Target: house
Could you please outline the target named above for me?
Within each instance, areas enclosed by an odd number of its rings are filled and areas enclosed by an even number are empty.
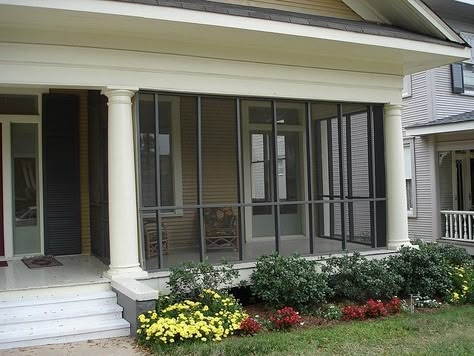
[[[407,202],[409,231],[410,237],[432,240],[439,240],[444,243],[454,243],[464,247],[474,256],[474,203],[473,199],[474,187],[474,52],[471,48],[471,56],[467,60],[414,74],[405,78],[406,89],[404,93],[402,116],[406,163]],[[469,44],[474,48],[474,3],[466,1],[444,1],[430,0],[425,2],[431,7]]]
[[[164,291],[168,268],[185,260],[233,261],[245,279],[257,257],[275,250],[285,254],[296,252],[312,258],[346,250],[381,256],[409,243],[406,209],[404,154],[401,120],[403,76],[467,59],[471,53],[464,40],[420,0],[277,0],[257,1],[151,0],[117,1],[0,0],[0,113],[2,136],[2,223],[0,243],[7,267],[0,267],[0,348],[121,335],[134,330],[137,312],[152,305],[158,291]],[[53,255],[64,266],[27,269],[21,260],[22,256]]]

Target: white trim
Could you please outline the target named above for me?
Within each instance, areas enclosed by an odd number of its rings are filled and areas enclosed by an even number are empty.
[[[414,138],[404,138],[404,148],[408,146],[410,150],[411,164],[411,173],[412,189],[411,196],[412,206],[413,206],[411,210],[407,210],[407,216],[410,218],[417,218],[417,205],[416,201],[417,201],[416,177],[416,173],[415,150],[415,145]]]
[[[439,31],[448,39],[452,41],[460,43],[464,43],[464,40],[453,30],[435,13],[425,5],[422,1],[418,0],[405,0],[409,3],[426,19]]]
[[[467,122],[459,122],[455,123],[434,125],[430,126],[416,127],[409,127],[405,129],[407,136],[422,136],[434,134],[446,133],[463,131],[474,130],[474,121],[469,121]]]
[[[465,140],[461,141],[441,142],[437,142],[436,148],[438,152],[448,151],[463,150],[469,150],[474,149],[474,140]]]
[[[412,96],[412,75],[410,74],[403,77],[403,81],[402,98],[407,98]]]
[[[187,92],[209,94],[268,97],[276,97],[303,100],[328,100],[383,103],[388,102],[401,102],[401,76],[282,65],[277,65],[167,54],[91,48],[65,47],[67,46],[0,43],[0,77],[4,83],[20,85],[34,85],[82,88],[102,88],[108,85],[138,85],[143,89],[182,93]]]

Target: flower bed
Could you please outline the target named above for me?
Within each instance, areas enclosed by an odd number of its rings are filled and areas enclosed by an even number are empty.
[[[172,271],[172,293],[170,297],[162,297],[157,300],[156,309],[139,316],[140,327],[137,332],[139,343],[146,346],[167,347],[171,344],[187,342],[217,342],[232,335],[251,336],[261,331],[287,331],[297,328],[305,328],[337,322],[381,318],[405,312],[414,312],[415,308],[436,308],[441,305],[440,300],[455,304],[474,303],[474,265],[471,259],[458,249],[422,244],[419,250],[403,248],[398,255],[375,263],[357,254],[331,259],[321,273],[316,267],[316,262],[309,262],[296,255],[288,257],[280,256],[275,254],[259,259],[256,270],[250,278],[254,285],[248,290],[267,305],[251,306],[246,314],[237,299],[227,293],[235,276],[230,265],[218,268],[203,262],[196,266],[189,262],[185,265]],[[399,291],[406,300],[392,297],[395,291]],[[196,280],[193,276],[206,271],[205,277]],[[334,304],[323,304],[329,299]],[[214,290],[219,285],[223,291]],[[355,305],[349,303],[364,303]]]
[[[150,311],[146,314],[141,314],[138,318],[140,323],[140,327],[137,331],[139,342],[146,345],[153,344],[169,344],[191,340],[204,342],[211,341],[219,341],[233,334],[240,329],[241,322],[247,317],[239,303],[231,296],[222,295],[212,290],[206,289],[198,296],[197,301],[186,300],[183,302],[172,304],[162,309]]]

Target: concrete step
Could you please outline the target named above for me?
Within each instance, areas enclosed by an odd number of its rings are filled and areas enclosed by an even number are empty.
[[[95,324],[76,322],[71,325],[57,326],[41,329],[31,330],[21,333],[14,331],[8,332],[0,335],[0,349],[5,349],[32,346],[82,341],[93,339],[97,339],[130,335],[130,324],[126,321],[122,319],[117,319],[113,320],[103,320]]]
[[[111,290],[110,283],[51,288],[49,291],[42,289],[32,289],[16,291],[18,298],[14,298],[13,291],[8,291],[7,298],[3,298],[0,292],[0,349],[5,349],[30,346],[69,342],[130,335],[130,324],[122,318],[123,308],[117,304],[117,294]]]
[[[98,306],[110,304],[116,304],[116,294],[110,290],[90,294],[40,298],[34,298],[22,299],[14,301],[8,301],[0,302],[0,314],[9,310],[14,310],[19,313],[34,307],[37,310],[43,310],[47,311],[52,310],[60,310],[70,306],[69,303],[74,303],[77,308],[84,306],[85,307],[93,305]]]
[[[72,303],[70,308],[66,308],[62,311],[56,310],[44,311],[38,312],[34,307],[27,313],[21,313],[17,314],[11,311],[7,313],[0,315],[0,334],[15,330],[20,331],[30,329],[38,329],[47,328],[56,325],[66,325],[71,321],[75,321],[87,322],[92,325],[103,320],[122,319],[123,308],[116,304],[106,305],[98,307],[92,306],[82,309],[77,309]]]
[[[17,301],[25,299],[32,300],[32,299],[57,298],[62,296],[66,297],[92,294],[96,292],[107,291],[111,291],[110,281],[104,278],[104,281],[95,283],[67,285],[49,287],[31,288],[27,288],[21,289],[0,291],[0,303],[11,301]]]

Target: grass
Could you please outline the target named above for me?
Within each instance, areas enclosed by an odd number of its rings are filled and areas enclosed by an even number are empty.
[[[156,349],[157,353],[162,354],[183,356],[188,355],[223,355],[227,356],[262,355],[457,355],[474,355],[474,306],[470,306],[446,307],[432,313],[419,313],[412,315],[401,315],[383,319],[362,322],[342,323],[331,326],[307,329],[286,333],[263,333],[253,337],[239,338],[233,337],[219,343],[209,344],[196,343],[170,347],[165,349]]]

